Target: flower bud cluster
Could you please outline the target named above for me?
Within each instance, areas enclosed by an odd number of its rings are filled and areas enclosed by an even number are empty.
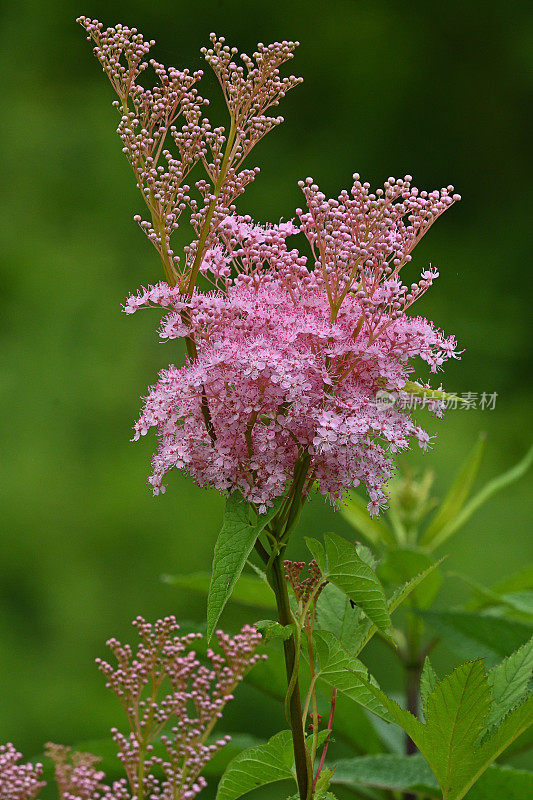
[[[292,57],[297,43],[283,41],[267,45],[259,44],[254,56],[241,55],[242,64],[236,64],[237,49],[227,46],[224,39],[211,34],[211,47],[201,50],[217,76],[230,113],[230,128],[212,127],[202,110],[208,103],[198,92],[196,85],[204,73],[167,67],[146,56],[155,42],[144,40],[137,30],[120,25],[105,29],[99,21],[82,16],[78,20],[94,43],[94,51],[118,96],[115,104],[121,116],[118,133],[149,212],[147,220],[137,213],[135,219],[161,257],[167,282],[179,285],[190,293],[196,281],[200,261],[214,241],[219,224],[234,208],[233,203],[255,177],[259,169],[242,169],[242,163],[255,145],[273,128],[282,122],[282,117],[267,115],[268,109],[278,105],[281,98],[302,79],[293,76],[280,77],[280,67]],[[173,250],[171,240],[184,211],[188,212],[193,234],[181,259]],[[139,76],[150,65],[156,78],[154,87],[144,88],[138,81]],[[201,163],[207,176],[194,181],[194,190],[187,181],[188,174]]]
[[[431,284],[436,274],[430,271],[424,273],[420,282],[408,288],[400,286],[396,279],[402,267],[410,261],[413,249],[437,218],[460,198],[451,186],[430,192],[420,190],[412,185],[410,175],[397,179],[390,177],[381,188],[372,193],[369,182],[363,183],[356,172],[351,192],[343,190],[337,198],[327,199],[311,177],[299,182],[306,200],[307,210],[297,209],[302,231],[310,244],[316,268],[320,271],[332,310],[335,315],[348,292],[356,292],[364,305],[364,316],[377,331],[384,312],[397,319]]]
[[[5,745],[0,745],[0,798],[5,798],[11,800],[32,800],[37,797],[41,788],[46,784],[41,780],[42,774],[42,764],[20,763],[22,756],[10,742]]]
[[[207,648],[207,664],[202,664],[192,648],[202,635],[197,633],[178,635],[179,627],[174,617],[168,616],[152,625],[139,616],[134,622],[141,642],[134,653],[130,646],[113,639],[107,641],[117,662],[116,668],[101,659],[97,662],[106,679],[106,685],[117,695],[127,714],[130,730],[126,735],[114,728],[112,733],[128,778],[113,785],[113,794],[118,798],[133,796],[157,797],[163,800],[192,800],[206,784],[201,772],[207,763],[231,738],[227,736],[208,744],[207,739],[228,701],[233,698],[233,691],[253,665],[263,657],[255,653],[262,637],[253,627],[245,626],[237,636],[231,637],[218,630],[216,635],[221,653]],[[165,751],[165,757],[154,751],[154,742],[159,737]],[[162,771],[164,778],[161,783],[155,775]]]
[[[302,572],[306,566],[306,562],[295,562],[288,560],[284,560],[284,569],[286,578],[292,589],[296,600],[306,605],[310,598],[316,591],[315,600],[316,601],[327,582],[323,578],[317,562],[313,559],[307,566],[307,570],[309,577],[302,579]],[[318,586],[320,589],[317,593]]]

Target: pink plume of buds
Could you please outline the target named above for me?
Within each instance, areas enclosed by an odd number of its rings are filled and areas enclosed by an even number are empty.
[[[108,643],[117,661],[116,668],[101,659],[97,662],[106,679],[106,686],[116,694],[127,714],[130,730],[129,734],[123,734],[116,729],[112,731],[127,778],[114,783],[105,800],[156,796],[162,800],[192,800],[207,784],[201,773],[207,762],[231,739],[227,735],[212,743],[207,741],[226,704],[233,698],[233,692],[244,676],[262,657],[255,653],[262,637],[254,628],[246,626],[233,638],[219,630],[216,635],[221,653],[207,648],[208,665],[201,664],[192,648],[202,635],[195,633],[178,636],[179,627],[174,617],[168,616],[152,625],[139,616],[133,623],[141,640],[135,653],[130,646],[111,639]],[[160,740],[167,754],[163,757],[154,752],[155,739]],[[163,771],[164,779],[160,782],[155,773]]]
[[[7,800],[32,800],[37,797],[41,788],[46,785],[42,780],[42,764],[20,763],[22,756],[11,743],[0,745],[0,798]]]
[[[196,85],[204,73],[166,67],[154,59],[146,60],[154,41],[146,41],[137,30],[120,24],[105,29],[99,21],[84,16],[77,18],[94,44],[94,52],[119,98],[114,102],[121,116],[118,132],[149,213],[147,220],[138,215],[134,217],[161,257],[167,281],[191,293],[197,279],[199,266],[205,252],[214,242],[219,224],[234,208],[234,201],[254,179],[259,169],[242,169],[243,162],[255,145],[273,128],[282,122],[282,117],[267,114],[300,79],[294,76],[280,77],[280,67],[291,58],[297,43],[284,41],[266,46],[260,43],[252,58],[242,53],[240,64],[235,61],[238,50],[225,44],[224,38],[211,33],[211,48],[202,48],[202,53],[218,78],[230,116],[230,128],[212,127],[202,110],[209,102],[198,93]],[[192,227],[192,241],[185,247],[182,259],[173,251],[171,237],[179,225],[180,217],[187,209]],[[145,89],[138,80],[149,65],[155,74],[155,86]],[[194,182],[195,193],[188,181],[189,174],[197,166],[202,166],[206,174]]]

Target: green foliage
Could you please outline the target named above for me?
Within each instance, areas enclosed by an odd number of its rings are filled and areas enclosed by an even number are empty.
[[[259,535],[278,511],[278,503],[269,509],[267,513],[257,516],[255,524],[250,524],[249,518],[250,506],[242,497],[239,492],[234,492],[227,498],[222,527],[215,545],[211,581],[209,589],[207,618],[208,622],[208,639],[211,638],[220,616],[230,596]]]
[[[232,600],[242,605],[272,609],[276,608],[275,597],[268,583],[256,575],[242,574],[235,583],[232,594]],[[189,574],[177,575],[164,575],[162,579],[166,584],[183,589],[192,590],[204,595],[208,595],[211,578],[210,573],[202,571]]]
[[[426,657],[421,675],[420,686],[420,696],[423,712],[426,713],[427,704],[427,700],[429,696],[433,691],[438,680],[437,676],[430,662],[429,657]]]
[[[524,692],[518,688],[526,683],[521,679],[515,681],[512,696],[517,705],[502,719],[509,702],[509,695],[501,686],[496,690],[504,674],[519,675],[528,659],[523,654],[516,660],[508,659],[505,667],[491,681],[481,660],[466,662],[455,669],[450,675],[435,683],[425,699],[426,723],[422,723],[392,700],[371,682],[357,674],[355,678],[361,682],[389,712],[415,743],[428,762],[441,788],[443,800],[461,800],[494,760],[533,723],[533,694],[523,699]],[[487,733],[487,720],[493,722],[498,719],[503,720]]]
[[[489,482],[475,495],[468,502],[464,503],[465,496],[455,515],[447,514],[442,520],[442,525],[439,521],[429,538],[427,530],[420,542],[433,549],[441,545],[461,528],[479,508],[495,494],[513,483],[526,474],[533,462],[533,448],[532,446],[523,459],[512,468]],[[459,501],[461,493],[460,485],[457,480],[450,491],[455,496],[455,502],[450,501],[450,508]],[[471,470],[475,468],[476,450],[471,457],[471,461],[474,466]],[[439,517],[440,511],[435,518]]]
[[[359,555],[354,546],[335,534],[329,533],[324,536],[328,563],[326,577],[357,605],[361,608],[368,617],[384,635],[391,636],[391,623],[385,593],[381,584],[374,571]]]
[[[442,795],[438,783],[423,757],[418,755],[408,757],[394,754],[382,754],[341,760],[337,763],[332,783],[354,787],[362,785],[379,789],[400,791],[441,800]],[[486,772],[466,795],[467,800],[522,800],[533,795],[533,773],[495,765],[488,768]]]
[[[478,473],[486,442],[486,435],[482,432],[463,466],[458,472],[448,492],[426,530],[421,540],[421,545],[429,545],[436,540],[440,543],[445,540],[438,538],[441,533],[459,513],[465,504]]]
[[[319,540],[309,537],[305,537],[305,542],[313,557],[316,561],[323,575],[326,573],[326,555],[324,547]]]
[[[485,657],[489,665],[493,665],[503,657],[507,656],[519,648],[533,636],[533,626],[524,624],[516,621],[498,617],[458,611],[422,611],[422,616],[450,647],[454,651],[461,656],[467,658]]]
[[[364,623],[361,619],[361,613],[353,607],[350,601],[343,592],[332,583],[328,583],[321,593],[317,605],[317,627],[322,630],[331,632],[340,642],[346,651],[350,653],[357,653],[359,649],[361,640],[361,630]]]
[[[226,770],[219,783],[217,794],[217,800],[235,800],[253,789],[270,783],[293,778],[293,757],[291,732],[287,730],[276,734],[265,744],[245,750],[233,759]]]
[[[494,725],[498,725],[504,718],[517,704],[527,691],[533,674],[533,637],[516,652],[512,654],[491,670],[488,675],[488,679],[491,690],[493,702],[493,707],[486,722],[488,730]]]
[[[254,625],[259,631],[266,641],[275,638],[286,640],[294,634],[294,625],[290,624],[285,626],[276,621],[267,619],[255,622]]]
[[[383,561],[379,565],[378,574],[382,582],[386,584],[398,585],[407,584],[418,575],[422,574],[431,568],[437,566],[432,558],[420,549],[391,549],[386,551]],[[424,610],[432,605],[442,584],[442,577],[438,569],[431,569],[420,586],[411,588],[409,604]]]
[[[375,696],[357,679],[356,675],[367,675],[367,670],[361,661],[347,653],[333,634],[326,631],[316,631],[314,637],[319,664],[318,679],[336,688],[351,699],[368,709],[388,722],[394,721],[381,702],[377,701]]]

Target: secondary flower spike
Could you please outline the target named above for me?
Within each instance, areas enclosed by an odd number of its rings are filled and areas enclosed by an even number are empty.
[[[417,283],[403,285],[399,270],[410,261],[410,253],[432,222],[457,199],[452,187],[428,194],[410,186],[410,178],[387,182],[384,189],[374,194],[356,177],[351,202],[345,192],[339,200],[326,200],[311,179],[303,184],[309,211],[298,211],[303,230],[312,247],[314,262],[287,246],[287,237],[299,230],[292,222],[266,227],[255,224],[250,217],[228,217],[221,223],[218,243],[207,252],[200,269],[216,283],[216,291],[185,298],[179,290],[162,283],[128,299],[124,309],[129,314],[144,306],[160,306],[166,310],[159,333],[163,340],[190,336],[197,344],[197,356],[182,367],[169,366],[150,389],[142,415],[134,427],[136,439],[155,426],[160,438],[149,480],[156,492],[164,490],[163,476],[174,467],[188,471],[200,485],[210,485],[222,491],[238,490],[262,512],[283,494],[303,457],[309,462],[304,494],[314,485],[336,503],[346,488],[363,483],[369,494],[369,510],[375,513],[386,503],[382,485],[391,477],[393,453],[407,448],[413,436],[424,449],[431,438],[406,411],[376,403],[378,392],[401,393],[414,368],[411,360],[420,356],[435,373],[446,359],[456,355],[456,343],[423,318],[409,316],[404,312],[430,287],[438,272],[426,269]],[[207,402],[214,436],[208,436],[201,402]],[[435,401],[432,409],[440,415],[443,406]]]
[[[137,213],[135,219],[156,249],[162,261],[166,279],[172,285],[177,283],[190,294],[197,280],[200,261],[213,241],[219,224],[234,208],[234,203],[257,174],[258,168],[243,168],[243,162],[257,143],[271,130],[283,121],[283,117],[268,115],[269,109],[276,107],[289,90],[302,81],[301,77],[279,75],[281,66],[292,58],[298,42],[286,41],[258,45],[252,57],[242,53],[237,63],[238,49],[227,45],[224,38],[211,34],[211,47],[202,49],[202,53],[218,79],[231,120],[227,130],[222,126],[213,127],[203,111],[209,102],[199,94],[197,86],[204,72],[165,66],[147,55],[155,42],[145,40],[137,30],[120,24],[106,28],[97,20],[82,16],[77,20],[85,29],[94,46],[93,50],[118,97],[114,103],[120,115],[118,131],[122,144],[149,213],[147,220]],[[183,213],[192,227],[192,236],[181,257],[174,252],[171,240]],[[150,66],[155,76],[155,84],[148,89],[140,83],[141,75]],[[203,170],[204,177],[194,178],[197,169]]]

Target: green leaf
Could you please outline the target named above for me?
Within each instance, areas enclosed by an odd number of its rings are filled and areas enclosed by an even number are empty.
[[[463,657],[469,658],[481,656],[486,658],[488,664],[493,665],[519,648],[530,639],[533,633],[533,628],[516,621],[497,617],[472,613],[455,611],[427,611],[421,612],[424,619],[456,653]]]
[[[416,549],[393,549],[388,550],[383,561],[378,567],[378,575],[383,583],[395,585],[400,584],[407,584],[419,575],[427,572],[426,579],[410,589],[410,604],[420,608],[427,608],[432,605],[442,584],[442,578],[433,559],[425,553]]]
[[[435,569],[437,569],[447,556],[444,556],[408,581],[394,592],[389,601],[389,612],[392,614],[410,595],[414,590],[428,578],[429,578]]]
[[[208,640],[210,640],[222,612],[232,592],[258,536],[276,513],[279,504],[276,504],[263,515],[258,515],[255,524],[251,525],[249,521],[249,505],[238,492],[233,492],[227,499],[222,527],[215,545],[211,580],[209,589],[207,618],[208,624]]]
[[[484,740],[480,751],[478,769],[478,775],[493,761],[513,742],[524,732],[533,725],[533,695],[529,695],[523,702],[509,713],[504,719],[494,733]]]
[[[426,725],[420,748],[427,759],[443,791],[443,800],[453,799],[462,796],[461,791],[471,776],[475,747],[490,709],[490,689],[483,663],[479,660],[461,665],[436,685],[434,690],[427,699]]]
[[[349,597],[355,604],[359,606],[380,631],[390,638],[392,628],[385,593],[381,584],[374,571],[359,556],[354,546],[335,534],[329,533],[325,535],[326,550],[328,561],[327,578]]]
[[[325,574],[326,570],[326,556],[324,548],[322,544],[319,540],[309,537],[305,537],[305,541],[307,546],[318,565],[322,573]]]
[[[364,501],[356,492],[350,491],[343,496],[344,503],[340,503],[339,510],[346,521],[360,534],[368,541],[375,546],[381,543],[386,543],[390,545],[396,545],[395,537],[387,524],[379,517],[372,517],[369,512]]]
[[[428,762],[441,787],[443,800],[461,800],[495,759],[533,723],[533,695],[510,712],[493,734],[481,739],[491,708],[491,687],[482,661],[478,660],[460,665],[448,676],[437,682],[427,699],[426,724],[423,724],[388,697],[378,688],[359,674],[355,675],[409,735]]]
[[[486,442],[486,435],[482,432],[464,464],[457,474],[449,490],[421,539],[421,545],[428,545],[438,538],[442,530],[446,528],[462,509],[469,495],[479,469]]]
[[[202,770],[202,774],[206,777],[219,778],[224,772],[231,761],[244,750],[254,747],[265,745],[264,741],[248,733],[232,733],[230,742],[219,750],[207,763]],[[218,740],[224,735],[219,732],[213,739]],[[208,744],[212,743],[208,740]]]
[[[396,790],[440,798],[440,793],[437,782],[427,763],[421,755],[415,755],[410,757],[392,754],[379,754],[347,759],[337,761],[332,783],[349,786],[364,785],[386,790]]]
[[[216,796],[217,800],[235,800],[255,788],[278,781],[293,778],[293,756],[291,732],[287,730],[274,735],[266,744],[248,749],[236,756],[230,763],[220,781]]]
[[[348,697],[371,711],[386,721],[390,723],[393,719],[381,702],[377,701],[371,692],[355,677],[356,673],[364,676],[368,674],[366,667],[357,659],[346,652],[342,647],[334,635],[326,631],[315,631],[314,638],[320,668],[318,672],[318,680],[326,683],[336,688]]]
[[[379,789],[405,792],[441,799],[441,794],[437,782],[423,757],[419,755],[409,756],[383,754],[371,756],[339,760],[331,783],[345,785],[354,788],[359,785],[374,787]],[[522,800],[533,795],[533,772],[495,765],[490,767],[477,783],[466,795],[467,800]]]
[[[355,653],[360,641],[359,631],[361,627],[360,619],[361,611],[353,608],[350,601],[343,592],[332,583],[328,583],[321,592],[317,604],[317,625],[318,629],[329,631],[334,634],[348,652]]]
[[[492,691],[493,707],[487,720],[487,727],[489,728],[500,723],[513,708],[521,701],[528,689],[533,673],[533,637],[517,651],[504,660],[489,672],[488,679]]]
[[[438,678],[430,662],[429,657],[426,657],[424,663],[421,675],[420,684],[421,705],[425,715],[426,714],[427,700],[429,696],[433,691],[438,681]]]
[[[409,596],[420,584],[428,578],[437,567],[441,564],[445,557],[444,557],[413,578],[395,591],[388,602],[389,614],[392,614]],[[358,630],[358,643],[354,650],[354,655],[358,655],[374,635],[377,631],[377,627],[365,620],[366,629],[362,624]]]
[[[356,551],[359,556],[371,569],[375,571],[378,563],[372,551],[365,545],[361,543],[356,543],[355,546]]]
[[[508,596],[525,592],[529,593],[533,592],[533,566],[529,566],[505,578],[489,589],[467,577],[454,573],[455,577],[459,577],[470,585],[479,596],[470,601],[466,606],[467,610],[477,610],[493,606],[498,598],[498,603],[503,595]]]
[[[261,633],[265,640],[267,640],[274,638],[279,638],[286,641],[294,633],[294,625],[291,624],[284,626],[275,620],[261,620],[254,623],[255,628]]]
[[[465,504],[461,510],[448,524],[443,527],[431,542],[431,549],[436,548],[449,538],[466,523],[475,512],[480,507],[497,492],[513,483],[521,477],[527,472],[533,461],[533,446],[521,461],[508,471],[490,481],[469,501]]]
[[[493,765],[483,774],[465,796],[466,800],[522,800],[533,796],[533,773],[525,770],[519,770],[503,766]]]
[[[267,582],[256,576],[242,573],[235,584],[232,595],[232,600],[243,605],[273,609],[276,608],[275,596]],[[198,572],[187,575],[163,575],[162,580],[167,584],[185,589],[189,589],[204,594],[208,594],[211,576],[208,572]]]

